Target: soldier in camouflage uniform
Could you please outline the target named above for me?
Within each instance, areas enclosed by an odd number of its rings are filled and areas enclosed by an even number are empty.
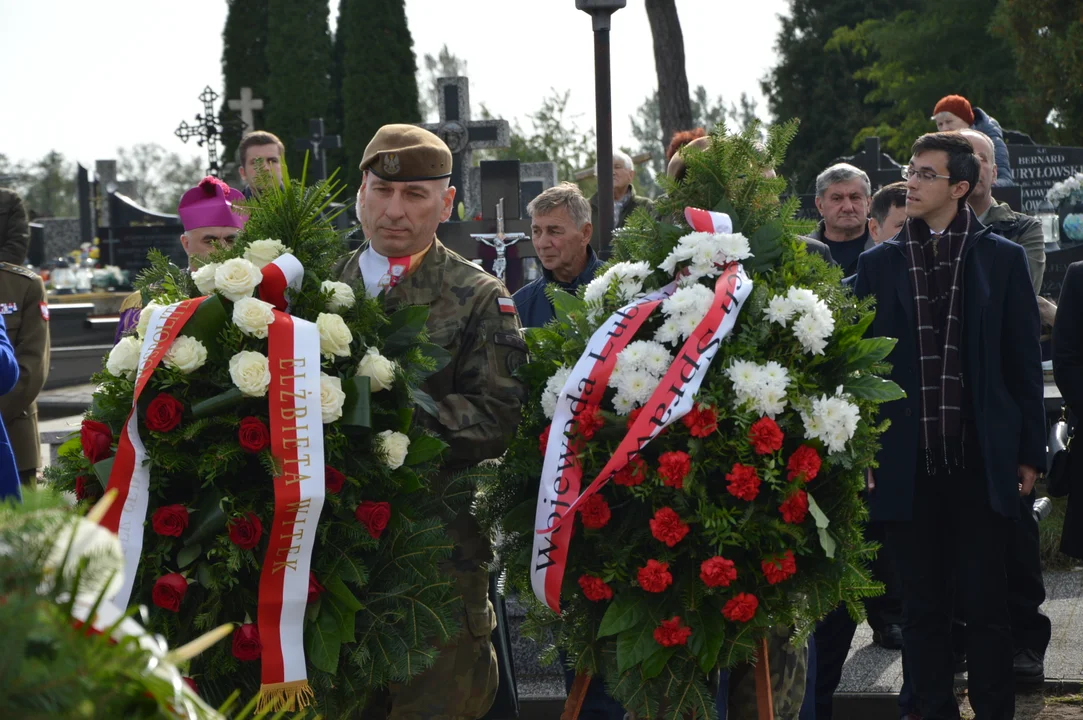
[[[445,471],[457,471],[502,454],[519,421],[526,390],[511,374],[526,358],[526,346],[520,336],[520,323],[509,293],[501,282],[447,248],[434,235],[439,224],[450,216],[456,189],[448,186],[453,160],[448,146],[431,132],[409,125],[386,125],[379,130],[366,149],[362,162],[363,182],[358,192],[357,209],[367,243],[339,263],[336,271],[342,281],[362,284],[370,296],[384,291],[389,311],[405,305],[427,305],[431,311],[426,324],[430,341],[446,349],[452,358],[446,367],[426,380],[422,388],[436,402],[435,416],[419,408],[414,416],[448,443]],[[492,558],[490,544],[469,512],[461,514],[448,529],[457,544],[448,567],[462,596],[461,633],[444,646],[435,665],[404,686],[394,687],[367,707],[365,718],[397,720],[475,720],[483,716],[495,698],[498,682],[496,657],[490,638],[497,622],[488,592],[487,564]]]
[[[776,626],[769,631],[767,637],[768,655],[775,720],[798,720],[805,694],[808,655],[807,644],[796,648],[790,641],[791,627]],[[731,670],[727,718],[731,720],[750,720],[758,717],[758,711],[754,669],[754,664],[750,663]]]

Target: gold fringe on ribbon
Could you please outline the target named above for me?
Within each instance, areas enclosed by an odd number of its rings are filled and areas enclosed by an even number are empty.
[[[263,712],[294,711],[307,708],[314,702],[314,693],[307,680],[287,682],[261,685],[257,707],[257,712]]]

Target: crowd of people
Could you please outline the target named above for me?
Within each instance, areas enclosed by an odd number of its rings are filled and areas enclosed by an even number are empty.
[[[810,252],[837,266],[855,294],[877,299],[872,334],[896,338],[889,377],[906,391],[906,398],[883,405],[883,418],[890,420],[875,467],[867,469],[868,538],[883,545],[872,571],[887,592],[865,603],[876,644],[902,652],[905,680],[899,701],[901,717],[959,718],[952,679],[965,666],[971,704],[982,720],[1013,717],[1015,682],[1041,683],[1051,623],[1039,610],[1044,598],[1034,503],[1036,482],[1045,470],[1046,452],[1040,336],[1043,323],[1053,325],[1051,307],[1038,308],[1046,251],[1039,222],[992,199],[992,188],[1012,181],[1006,150],[997,121],[959,96],[947,96],[933,110],[938,131],[917,138],[899,181],[874,191],[866,172],[844,162],[827,167],[815,180],[815,203],[822,220],[805,242]],[[541,327],[555,316],[546,285],[575,293],[598,273],[598,204],[569,182],[547,189],[529,203],[532,240],[543,274],[516,292],[511,306],[503,284],[441,244],[437,230],[454,208],[450,150],[435,134],[411,125],[387,125],[380,129],[365,151],[356,208],[366,243],[339,264],[339,276],[397,304],[429,304],[429,335],[453,355],[447,369],[425,382],[439,412],[420,416],[451,443],[452,464],[463,468],[501,455],[525,397],[513,370],[527,358],[520,328]],[[455,521],[455,572],[466,622],[435,665],[404,688],[390,688],[373,717],[481,718],[492,700],[498,680],[490,635],[495,625],[485,569],[492,553],[471,517]],[[34,404],[49,365],[48,312],[42,280],[16,261],[0,263],[0,394],[0,495],[18,497],[20,484],[32,483],[41,465]],[[269,132],[250,132],[238,149],[244,192],[211,177],[185,193],[178,207],[190,272],[216,247],[230,246],[245,224],[239,204],[259,192],[260,182],[279,182],[283,143]],[[802,720],[831,718],[834,693],[857,626],[843,607],[822,620],[811,641]],[[1070,407],[1083,407],[1083,284],[1083,263],[1069,269],[1053,334],[1056,378]],[[618,151],[613,157],[614,223],[619,228],[638,207],[651,211],[650,200],[635,194],[633,159]],[[579,716],[584,720],[617,720],[626,714],[596,677]],[[711,142],[701,129],[675,136],[668,151],[668,173],[679,181],[684,173],[683,153]],[[137,292],[123,303],[117,338],[134,330],[143,304]],[[0,222],[12,218],[10,197],[0,193]],[[1083,542],[1066,536],[1066,550],[1083,557]],[[1083,501],[1075,498],[1068,514],[1083,516]],[[728,709],[720,692],[719,713]]]

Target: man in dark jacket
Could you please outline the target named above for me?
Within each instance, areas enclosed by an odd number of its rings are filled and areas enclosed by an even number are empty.
[[[632,183],[635,176],[634,163],[628,154],[620,150],[613,150],[613,180],[614,214],[613,231],[623,227],[628,217],[639,207],[645,207],[649,212],[653,212],[653,203],[649,198],[638,196]],[[597,192],[590,200],[593,246],[599,247],[600,224],[598,220]]]
[[[593,226],[590,220],[591,208],[576,184],[566,182],[546,190],[530,202],[527,209],[532,219],[532,242],[543,267],[542,276],[518,290],[513,296],[523,327],[542,327],[555,317],[554,308],[545,293],[546,286],[553,282],[563,290],[574,295],[581,286],[589,283],[602,263],[590,245]]]
[[[845,163],[837,163],[820,173],[816,181],[816,206],[823,219],[809,239],[824,243],[829,248],[831,258],[843,269],[844,277],[852,276],[856,270],[858,256],[875,245],[868,228],[868,218],[871,193],[871,184],[867,174],[855,166]]]
[[[1014,716],[1013,650],[1004,559],[1019,510],[1019,497],[1030,493],[1045,459],[1044,417],[1038,310],[1021,248],[982,226],[964,201],[978,180],[979,163],[968,140],[957,133],[932,133],[915,141],[907,174],[907,222],[899,235],[860,255],[854,293],[877,298],[877,312],[869,333],[899,339],[887,361],[892,364],[891,378],[906,392],[905,398],[880,405],[881,419],[890,420],[869,485],[871,520],[886,523],[886,543],[899,571],[905,612],[904,641],[915,694],[925,720],[957,719],[959,713],[953,690],[951,619],[953,579],[967,616],[968,681],[970,701],[978,717],[990,720],[1008,720]]]

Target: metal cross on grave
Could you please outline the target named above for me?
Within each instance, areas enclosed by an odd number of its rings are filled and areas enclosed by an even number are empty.
[[[248,132],[256,129],[255,124],[253,110],[263,110],[264,104],[262,99],[253,98],[253,90],[249,87],[242,87],[240,90],[240,100],[232,99],[228,100],[228,106],[231,111],[240,111],[240,116],[245,126],[244,131]]]
[[[175,131],[175,135],[183,142],[187,143],[189,139],[196,138],[196,144],[201,147],[205,146],[208,154],[208,174],[218,177],[220,170],[218,144],[225,130],[234,128],[239,121],[235,118],[224,117],[220,119],[215,113],[215,102],[220,96],[208,85],[198,97],[204,106],[204,113],[195,115],[196,125],[190,125],[183,120]]]
[[[457,189],[456,204],[461,201],[469,212],[479,207],[479,189],[473,187],[468,170],[472,165],[472,150],[486,148],[506,148],[510,146],[510,127],[508,122],[500,119],[472,121],[470,109],[468,79],[464,77],[447,77],[437,79],[440,119],[438,123],[421,124],[421,126],[437,135],[447,144],[453,155],[453,166],[450,184]]]
[[[309,136],[305,138],[300,138],[295,141],[294,149],[309,152],[309,168],[308,177],[316,181],[321,181],[327,178],[326,149],[338,149],[342,147],[340,135],[325,135],[324,122],[323,118],[312,118],[309,122]]]

